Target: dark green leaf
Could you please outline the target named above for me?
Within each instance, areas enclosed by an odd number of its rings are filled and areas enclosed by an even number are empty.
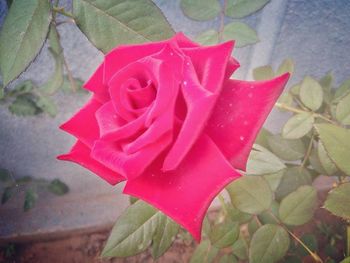
[[[330,191],[325,202],[324,207],[326,209],[335,215],[343,218],[350,221],[350,183],[344,183],[335,188]]]
[[[9,107],[10,112],[16,115],[21,116],[28,116],[35,115],[39,113],[40,113],[40,109],[39,109],[34,101],[33,102],[32,96],[29,96],[26,94],[22,95],[19,95],[12,103]]]
[[[1,30],[0,37],[0,69],[2,74],[4,86],[19,76],[33,60],[41,49],[47,35],[51,18],[50,6],[49,1],[37,0],[28,0],[24,1],[16,1],[12,4]]]
[[[32,189],[28,189],[25,194],[25,197],[24,204],[23,208],[25,212],[31,209],[35,206],[36,200],[37,202],[38,197],[37,193]]]
[[[237,240],[239,233],[239,224],[236,222],[232,222],[231,220],[227,220],[223,222],[215,225],[214,225],[211,230],[210,239],[212,245],[218,248],[224,248],[230,246]]]
[[[330,124],[316,124],[315,126],[318,133],[321,141],[326,151],[328,156],[331,158],[338,168],[348,175],[350,175],[350,164],[349,160],[350,152],[350,131],[340,127]]]
[[[209,263],[213,262],[214,259],[218,253],[219,250],[215,247],[211,246],[210,241],[208,240],[203,240],[196,248],[191,258],[190,263]]]
[[[287,122],[283,127],[282,132],[282,136],[286,139],[297,139],[302,137],[308,133],[312,128],[314,122],[314,118],[312,114],[312,113],[305,112],[303,113],[299,113],[295,115],[287,121]]]
[[[312,251],[314,252],[318,250],[317,240],[315,236],[316,235],[310,234],[304,234],[301,238],[302,242]],[[298,244],[297,248],[297,252],[299,256],[304,257],[309,255],[309,254],[302,245]]]
[[[51,117],[55,117],[57,115],[57,111],[58,111],[56,106],[54,102],[51,98],[40,95],[36,100],[35,102],[37,107],[41,109],[44,112],[48,113]]]
[[[292,161],[297,160],[301,158],[305,155],[306,149],[306,148],[302,140],[298,139],[295,140],[287,139],[282,138],[281,135],[279,135],[269,136],[268,141],[269,145],[272,152],[282,159],[289,161]]]
[[[23,94],[30,93],[34,88],[35,87],[32,81],[30,80],[26,80],[18,84],[10,90],[9,91],[6,95],[9,96],[15,96]]]
[[[265,210],[269,208],[271,204],[273,195],[270,188],[268,184],[262,177],[258,176],[243,176],[229,185],[227,188],[228,192],[229,192],[232,204],[240,210],[246,213],[253,214],[258,214]]]
[[[51,182],[48,186],[48,190],[53,193],[57,195],[63,195],[69,192],[69,187],[64,183],[58,179],[55,179],[51,181]]]
[[[305,77],[301,84],[300,91],[300,98],[303,104],[307,107],[314,111],[318,110],[321,106],[323,101],[323,91],[321,86],[317,81],[312,78],[308,76],[306,77]]]
[[[162,255],[167,251],[175,239],[177,234],[179,230],[179,225],[165,215],[163,213],[160,219],[153,238],[152,247],[152,257],[155,259],[159,258]]]
[[[280,226],[267,224],[258,229],[254,234],[250,243],[249,258],[249,263],[267,263],[276,262],[283,258],[288,250],[290,243],[289,234]]]
[[[140,200],[127,208],[125,212],[118,218],[113,228],[105,246],[102,252],[102,257],[127,257],[141,252],[148,248],[158,227],[163,216],[161,212],[144,202]]]
[[[13,195],[14,191],[14,188],[12,187],[6,187],[3,192],[2,195],[1,200],[1,204],[5,204]]]
[[[258,219],[254,217],[254,218],[251,219],[248,224],[248,231],[251,237],[254,233],[255,233],[260,226],[260,225],[257,220]]]
[[[235,46],[238,47],[243,47],[247,45],[253,44],[258,42],[259,40],[255,30],[246,24],[241,22],[232,22],[228,24],[227,23],[224,27],[223,34],[223,39],[224,41],[235,40]]]
[[[253,70],[253,76],[254,80],[265,80],[272,79],[274,76],[275,75],[273,70],[271,66],[269,65],[264,65],[266,66],[261,66],[254,69]]]
[[[199,43],[203,45],[212,45],[217,44],[219,40],[219,36],[217,31],[212,29],[204,32],[197,36],[195,40]]]
[[[285,224],[290,225],[301,225],[306,223],[312,218],[314,210],[316,206],[317,200],[317,194],[315,189],[310,186],[305,185],[300,187],[295,191],[286,196],[280,203],[279,213],[279,217]]]
[[[218,0],[181,0],[181,8],[186,16],[187,16],[192,19],[200,21],[210,20],[214,18],[219,15],[221,8],[220,4]]]
[[[261,223],[265,225],[266,224],[275,224],[277,223],[275,218],[278,218],[279,203],[275,201],[273,201],[271,205],[271,207],[269,211],[265,211],[258,216],[259,219]],[[272,213],[273,215],[270,214]]]
[[[133,204],[140,199],[137,198],[132,196],[129,196],[130,205],[131,204]]]
[[[11,180],[11,175],[10,171],[9,171],[6,169],[0,168],[0,180],[1,182],[5,182]]]
[[[107,52],[117,45],[124,44],[139,43],[155,41],[170,38],[174,32],[159,8],[150,0],[121,0],[117,1],[101,0],[75,0],[73,3],[73,11],[75,16],[75,20],[78,26],[86,36],[96,47],[104,52]]]
[[[256,12],[265,6],[270,0],[248,0],[250,1],[244,0],[228,0],[225,12],[226,15],[235,18],[240,18],[251,15],[252,14]]]

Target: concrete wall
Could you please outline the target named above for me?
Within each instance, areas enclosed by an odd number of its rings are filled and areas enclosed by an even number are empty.
[[[296,62],[296,71],[291,83],[299,81],[304,75],[309,74],[318,77],[333,69],[337,84],[350,77],[350,0],[272,0],[263,10],[243,20],[256,29],[261,40],[258,44],[235,50],[234,54],[242,66],[236,74],[236,78],[251,79],[251,68],[270,63],[276,66],[285,58],[290,57]],[[58,177],[69,184],[72,196],[83,196],[94,200],[102,193],[113,193],[113,198],[103,203],[89,202],[89,199],[81,206],[81,199],[67,200],[61,202],[61,220],[67,219],[67,206],[75,208],[80,217],[72,219],[76,224],[66,224],[75,227],[81,226],[83,221],[92,225],[101,222],[101,213],[111,222],[125,205],[125,198],[113,192],[119,192],[82,168],[69,163],[56,161],[55,156],[68,150],[73,141],[72,137],[58,130],[57,126],[65,120],[87,100],[88,95],[70,95],[58,94],[55,99],[59,107],[59,115],[53,119],[44,115],[22,118],[11,115],[6,108],[0,105],[0,167],[6,168],[14,172],[15,176],[31,175],[37,177],[54,178]],[[86,80],[102,60],[102,54],[97,51],[74,25],[66,24],[59,27],[65,54],[75,76]],[[176,31],[182,31],[192,38],[206,29],[219,27],[219,18],[204,23],[193,21],[185,17],[179,7],[179,0],[155,0],[156,4],[160,7]],[[40,85],[46,80],[54,68],[54,64],[45,47],[30,67],[18,80],[32,79]],[[0,237],[2,232],[7,234],[23,227],[28,232],[23,223],[12,225],[12,229],[1,227],[2,223],[9,222],[15,212],[19,213],[16,201],[0,209],[6,210],[8,218],[0,219]],[[285,119],[282,114],[274,112],[267,121],[267,127],[277,131]],[[5,0],[0,0],[0,24],[6,11]],[[33,214],[25,219],[37,222],[32,228],[40,227],[41,223]],[[46,215],[49,219],[58,215],[49,210]],[[48,205],[46,201],[40,200],[39,205]],[[70,6],[69,1],[60,0],[68,7]],[[48,222],[47,229],[55,224]],[[94,218],[91,213],[98,214]]]

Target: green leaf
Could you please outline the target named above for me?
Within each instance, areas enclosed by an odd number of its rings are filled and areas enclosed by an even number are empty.
[[[343,259],[340,263],[350,263],[350,257],[346,257],[348,258]]]
[[[292,106],[293,102],[293,97],[289,92],[285,92],[279,97],[278,102],[279,103],[283,104],[287,106]],[[287,110],[286,110],[278,108],[279,110],[284,111],[289,111]]]
[[[302,242],[312,251],[317,251],[318,249],[317,239],[316,239],[315,235],[311,234],[304,234],[301,238]],[[309,254],[308,252],[302,245],[298,244],[297,248],[297,252],[299,256],[304,257],[308,256]]]
[[[336,117],[338,121],[345,125],[350,125],[350,93],[346,95],[346,96],[339,100],[339,102],[336,107]]]
[[[328,156],[331,158],[338,168],[348,175],[350,175],[350,164],[349,160],[350,152],[350,131],[340,127],[330,124],[316,124],[315,127],[319,135],[321,141],[326,151]]]
[[[208,240],[203,240],[196,248],[191,258],[190,263],[209,263],[213,262],[214,258],[215,258],[219,251],[216,247],[211,246],[210,241]]]
[[[219,41],[219,36],[217,31],[212,29],[211,29],[204,32],[197,36],[195,40],[199,43],[203,45],[213,45],[218,43]]]
[[[252,217],[252,215],[247,213],[245,213],[239,210],[233,206],[231,205],[227,205],[227,207],[228,215],[233,222],[237,222],[240,224],[242,224],[248,222]]]
[[[57,195],[63,195],[69,192],[69,187],[64,183],[58,179],[53,179],[48,186],[48,190],[53,193]]]
[[[317,200],[317,193],[315,189],[310,186],[305,185],[300,187],[295,191],[286,196],[280,203],[279,213],[279,217],[285,224],[290,225],[301,225],[306,223],[312,218],[314,210],[316,206]]]
[[[273,70],[271,66],[269,65],[264,65],[266,66],[261,66],[254,69],[253,70],[253,76],[254,80],[265,80],[272,79],[274,76],[275,75]]]
[[[24,204],[23,208],[25,212],[31,209],[35,206],[36,200],[37,202],[38,197],[37,193],[32,189],[28,189],[25,194],[25,197]]]
[[[236,222],[232,222],[231,220],[227,220],[223,222],[215,225],[211,228],[210,239],[212,245],[218,248],[225,248],[232,245],[237,239],[238,238],[240,229],[239,228],[239,224]]]
[[[247,174],[252,175],[259,175],[275,173],[285,168],[284,162],[283,164],[280,159],[263,147],[255,144],[253,149],[250,154],[247,164]]]
[[[275,224],[277,223],[275,218],[278,218],[279,203],[274,200],[272,201],[271,207],[269,211],[265,211],[258,216],[259,219],[261,223],[265,225],[266,224]],[[269,213],[271,213],[275,216],[273,216]]]
[[[163,213],[154,235],[152,245],[152,256],[155,260],[161,256],[168,250],[175,239],[179,231],[179,225],[165,215]]]
[[[296,95],[294,96],[299,96],[300,90],[301,85],[299,84],[295,84],[297,85],[293,85],[290,89],[289,92],[290,90],[291,94]]]
[[[113,228],[105,246],[102,252],[102,257],[126,257],[134,255],[143,251],[148,248],[158,227],[163,216],[161,212],[141,200],[128,207],[124,213],[118,218]]]
[[[298,139],[294,140],[289,139],[285,139],[280,135],[275,135],[268,138],[268,142],[271,150],[275,154],[282,159],[289,161],[292,161],[297,160],[301,158],[305,155],[306,149],[306,148],[302,140]]]
[[[11,174],[9,170],[2,168],[0,168],[0,181],[2,182],[6,182],[10,180],[11,180]]]
[[[294,63],[292,59],[285,59],[278,68],[276,74],[278,76],[288,72],[289,73],[292,75],[294,71]]]
[[[218,0],[181,0],[181,8],[185,15],[190,18],[195,20],[202,21],[210,20],[214,18],[220,14],[221,8],[220,4]]]
[[[63,85],[62,83],[61,89],[65,92],[76,92],[87,93],[87,90],[83,89],[83,86],[84,82],[80,79],[74,78],[74,81],[77,87],[77,90],[74,90],[68,77],[66,76],[64,76]]]
[[[242,18],[246,16],[248,16],[256,12],[265,6],[270,0],[248,0],[250,1],[244,0],[228,0],[225,12],[226,15],[235,18]]]
[[[35,102],[37,107],[41,109],[44,112],[48,113],[51,117],[55,117],[57,115],[57,111],[58,111],[56,106],[54,102],[51,98],[40,95],[36,100]]]
[[[4,87],[3,89],[2,85],[0,85],[0,100],[2,100],[5,96]]]
[[[332,100],[333,97],[332,92],[332,87],[333,77],[332,72],[329,72],[328,74],[323,77],[319,80],[319,84],[320,84],[323,90],[324,97],[324,101],[328,104],[330,104]]]
[[[73,11],[77,25],[90,41],[99,49],[104,52],[107,52],[117,45],[124,44],[139,43],[155,41],[169,38],[175,33],[158,7],[150,0],[120,0],[116,1],[102,0],[75,0],[73,3]]]
[[[227,187],[231,200],[232,204],[240,210],[246,213],[253,214],[258,214],[266,210],[270,207],[272,201],[273,195],[271,190],[268,184],[262,177],[256,176],[244,176],[233,182]]]
[[[1,200],[1,204],[4,204],[13,196],[14,192],[14,188],[10,186],[11,187],[6,187],[3,192],[2,195]]]
[[[318,144],[318,156],[322,167],[326,172],[326,174],[330,175],[334,174],[337,170],[337,168],[330,158],[329,157],[322,143],[320,141]]]
[[[321,106],[323,101],[323,91],[321,86],[317,81],[312,78],[308,76],[306,77],[305,77],[301,84],[300,91],[300,98],[303,104],[307,107],[314,111],[318,110]]]
[[[238,261],[236,257],[232,254],[227,254],[223,255],[220,259],[219,263],[238,263]]]
[[[298,189],[300,186],[305,185],[309,185],[312,183],[312,179],[310,174],[306,168],[305,168],[297,166],[293,167],[287,168],[276,191],[275,195],[277,200],[281,199],[292,192]]]
[[[139,199],[135,197],[131,196],[129,196],[129,200],[131,205],[138,201]]]
[[[255,144],[257,144],[265,148],[267,148],[269,147],[268,142],[268,137],[272,135],[272,133],[266,129],[264,128],[262,128],[259,133],[255,141]]]
[[[318,153],[318,149],[313,148],[309,157],[310,164],[311,164],[313,169],[319,173],[319,174],[326,175],[327,173],[324,169],[319,159]]]
[[[326,209],[336,216],[343,218],[347,220],[350,220],[350,205],[349,207],[350,201],[350,183],[344,183],[330,191],[325,202],[324,207]]]
[[[249,221],[248,226],[248,231],[250,236],[251,236],[258,230],[260,226],[256,218],[253,218]]]
[[[340,99],[344,97],[350,93],[350,79],[346,80],[335,90],[334,98],[332,102],[333,103],[337,103]]]
[[[248,258],[248,246],[247,242],[243,236],[241,235],[237,241],[233,244],[232,248],[233,254],[239,258],[239,259],[244,260]]]
[[[48,38],[50,45],[49,51],[51,52],[52,56],[55,60],[55,69],[52,75],[48,81],[41,87],[44,93],[48,94],[52,94],[56,92],[62,85],[64,80],[63,75],[63,67],[64,63],[63,58],[63,50],[60,44],[59,36],[57,30],[53,24],[52,24],[50,28],[49,34]]]
[[[50,6],[49,1],[37,0],[28,0],[24,1],[16,1],[12,4],[1,30],[0,37],[0,69],[2,74],[4,86],[6,86],[23,72],[36,56],[40,50],[46,38],[48,31],[51,18]]]
[[[227,23],[224,27],[223,34],[223,39],[224,41],[235,40],[235,46],[239,48],[239,47],[243,47],[252,44],[257,43],[259,40],[255,31],[255,30],[246,24],[241,22],[232,22],[228,24]]]
[[[31,80],[26,80],[18,84],[10,90],[9,91],[6,95],[9,96],[16,96],[24,94],[29,93],[33,90],[35,86]]]
[[[258,229],[253,236],[250,244],[249,257],[249,263],[267,263],[276,262],[283,258],[287,252],[290,244],[289,234],[280,226],[267,224]]]
[[[312,114],[313,113],[304,112],[306,113],[299,113],[290,118],[283,127],[282,132],[282,134],[283,138],[288,139],[297,139],[302,137],[308,133],[312,128],[314,122],[314,118]]]
[[[31,116],[40,113],[40,109],[39,109],[34,101],[33,102],[32,96],[29,96],[26,94],[22,95],[19,95],[12,103],[9,107],[10,112],[16,115],[21,116]]]
[[[267,174],[263,175],[263,177],[268,183],[270,187],[273,192],[276,191],[276,190],[280,184],[282,178],[285,172],[285,169],[283,169],[275,173]]]

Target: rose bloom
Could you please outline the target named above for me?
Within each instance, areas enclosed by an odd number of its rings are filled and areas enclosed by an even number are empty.
[[[214,197],[229,183],[241,176],[236,169],[245,170],[248,156],[257,135],[289,77],[288,73],[269,81],[251,82],[229,79],[233,72],[239,67],[239,63],[231,57],[234,41],[212,46],[202,46],[189,40],[181,32],[172,38],[161,42],[120,46],[110,51],[90,79],[85,83],[84,88],[94,93],[88,103],[60,128],[76,137],[77,141],[68,154],[58,156],[62,160],[73,161],[92,171],[111,184],[126,181],[124,193],[137,197],[149,203],[160,210],[187,229],[196,239],[200,240],[202,222],[205,214]]]

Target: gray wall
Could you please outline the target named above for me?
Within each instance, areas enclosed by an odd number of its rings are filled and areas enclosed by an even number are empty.
[[[263,10],[243,20],[258,30],[258,34],[261,41],[256,45],[234,50],[234,55],[240,62],[242,66],[236,74],[236,78],[251,79],[251,68],[270,63],[276,66],[285,58],[290,57],[296,62],[296,71],[291,83],[298,82],[305,74],[320,77],[331,69],[334,73],[337,84],[350,77],[350,58],[349,54],[350,40],[350,1],[346,0],[272,0]],[[58,130],[57,126],[65,120],[87,100],[88,95],[76,95],[58,94],[55,98],[59,107],[59,115],[53,119],[44,115],[33,117],[22,118],[11,115],[6,108],[0,105],[0,167],[6,168],[14,172],[15,176],[31,175],[37,177],[53,178],[59,177],[70,185],[72,195],[96,196],[102,193],[110,193],[114,191],[112,187],[85,170],[70,163],[56,161],[55,156],[68,150],[73,141],[72,137]],[[102,60],[102,55],[89,43],[85,37],[74,25],[64,24],[58,28],[61,34],[65,54],[75,76],[85,80],[94,70]],[[179,0],[155,0],[156,4],[160,7],[176,31],[181,31],[192,37],[209,28],[219,28],[219,18],[204,23],[193,21],[185,17],[179,7]],[[54,68],[54,64],[45,47],[41,53],[27,71],[18,80],[33,79],[40,85],[46,80]],[[71,201],[78,211],[86,211],[106,214],[106,218],[110,219],[115,217],[119,210],[108,209],[110,203],[94,205],[88,210],[88,200],[85,207],[81,207],[80,203]],[[284,120],[284,115],[274,112],[267,121],[267,127],[273,130],[278,130]],[[0,24],[3,18],[5,7],[5,0],[0,0]],[[15,209],[16,204],[12,203],[0,209]],[[48,217],[58,216],[49,212]],[[83,224],[78,219],[76,226]],[[30,220],[36,219],[34,214]],[[121,195],[115,195],[116,200]],[[38,201],[40,206],[44,201]],[[13,226],[12,230],[19,226]]]

